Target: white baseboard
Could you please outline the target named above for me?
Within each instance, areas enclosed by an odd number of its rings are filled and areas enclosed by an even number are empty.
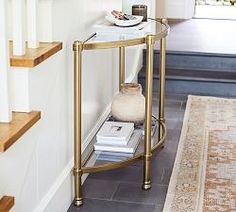
[[[73,163],[73,159],[72,157],[70,161],[67,165],[55,181],[53,185],[51,187],[46,194],[39,203],[35,209],[34,212],[40,212],[47,211],[47,207],[54,198],[55,200],[55,196],[60,188],[69,177],[72,176]],[[110,104],[105,110],[105,112],[103,113],[98,121],[85,140],[84,145],[83,151],[89,146],[91,141],[96,134],[96,133],[109,114],[110,112]],[[70,198],[70,196],[72,195],[64,193],[64,201],[63,199],[64,202],[66,198]],[[84,182],[86,178],[89,175],[83,175],[82,181]],[[70,205],[71,203],[72,199],[71,201],[70,199]],[[53,212],[55,211],[50,211]]]

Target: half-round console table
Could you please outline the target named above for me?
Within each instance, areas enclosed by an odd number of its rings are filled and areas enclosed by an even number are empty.
[[[83,174],[115,169],[129,165],[139,160],[143,160],[144,165],[143,174],[143,184],[142,188],[146,190],[151,188],[151,184],[150,169],[152,153],[156,150],[162,147],[166,136],[166,131],[164,110],[165,94],[165,66],[166,44],[166,37],[169,32],[169,27],[166,19],[162,19],[158,20],[151,20],[150,27],[145,34],[136,36],[138,35],[120,36],[122,35],[106,36],[96,35],[92,36],[85,41],[76,41],[73,43],[74,59],[74,167],[73,171],[74,175],[74,183],[75,199],[74,203],[77,207],[83,204],[82,197],[82,191],[81,178]],[[82,140],[81,136],[82,114],[81,108],[82,100],[81,96],[82,90],[82,52],[85,50],[119,48],[119,87],[125,82],[125,47],[132,46],[146,44],[147,51],[146,62],[147,66],[146,71],[145,94],[145,122],[144,145],[135,152],[134,156],[122,161],[116,162],[99,163],[92,166],[88,166],[90,160],[95,153],[93,150],[88,158],[82,162],[81,144]],[[159,104],[158,127],[158,139],[153,144],[151,143],[152,137],[151,138],[152,122],[152,104],[153,72],[153,57],[154,45],[156,41],[160,41],[160,60],[159,93]]]

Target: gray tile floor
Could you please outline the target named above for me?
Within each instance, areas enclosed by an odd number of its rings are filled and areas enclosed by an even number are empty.
[[[152,189],[148,191],[144,191],[141,189],[142,181],[142,162],[139,162],[127,167],[110,171],[107,171],[89,175],[83,186],[84,204],[81,208],[77,208],[72,204],[68,211],[69,212],[161,212],[163,207],[170,177],[172,170],[182,125],[187,96],[179,94],[168,94],[166,102],[166,119],[168,131],[167,137],[164,149],[154,155],[152,162]],[[157,112],[157,100],[154,100],[153,105],[153,113]]]

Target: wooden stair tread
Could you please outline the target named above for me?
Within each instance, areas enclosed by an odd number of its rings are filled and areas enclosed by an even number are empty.
[[[38,111],[34,111],[29,113],[17,112],[13,112],[12,117],[12,121],[9,123],[0,123],[0,152],[4,152],[5,151],[19,139],[22,135],[38,121],[41,117],[41,113]]]
[[[0,212],[9,212],[12,207],[14,206],[14,201],[15,203],[14,197],[8,196],[3,196],[0,200]]]
[[[13,67],[27,67],[31,68],[36,66],[44,61],[51,56],[55,54],[62,49],[62,42],[54,42],[50,43],[46,42],[40,42],[39,47],[35,49],[31,48],[26,48],[26,52],[25,55],[21,56],[19,56],[13,55],[13,43],[11,40],[9,45],[10,49],[10,65]]]

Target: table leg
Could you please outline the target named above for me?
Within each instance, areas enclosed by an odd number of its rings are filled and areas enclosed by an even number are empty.
[[[125,84],[125,47],[119,47],[119,90],[121,90],[121,87],[124,82]]]
[[[146,94],[145,95],[145,137],[144,158],[144,175],[143,190],[147,190],[151,188],[151,173],[150,175],[151,169],[151,155],[152,157],[151,150],[151,140],[152,120],[152,97],[153,77],[153,56],[154,40],[152,35],[148,35],[146,39],[147,51],[147,58],[146,56],[147,64],[146,75],[145,90]]]
[[[160,41],[160,59],[159,76],[159,121],[165,123],[165,113],[164,109],[165,101],[165,75],[166,57],[166,38],[162,38]],[[163,136],[163,130],[159,122],[159,131],[158,135],[159,141]],[[166,21],[166,19],[162,19],[162,22]]]
[[[74,174],[74,184],[75,196],[74,203],[76,206],[80,206],[83,204],[82,193],[82,181],[81,183],[82,171],[81,150],[81,114],[82,116],[81,109],[81,103],[82,77],[81,69],[82,61],[82,49],[83,45],[82,42],[76,41],[75,41],[73,45],[74,57],[74,170],[73,168]]]

